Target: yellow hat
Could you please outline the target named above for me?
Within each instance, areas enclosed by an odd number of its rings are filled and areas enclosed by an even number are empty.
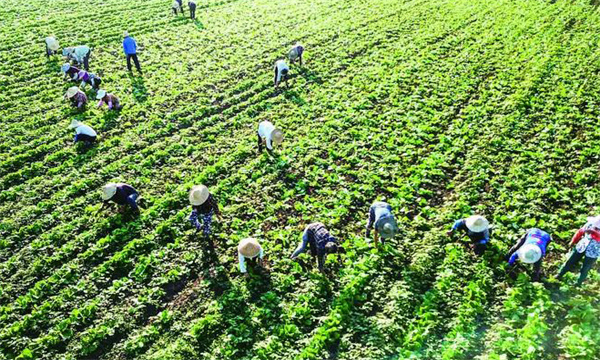
[[[201,205],[206,202],[209,196],[209,191],[207,187],[203,185],[195,185],[197,186],[193,186],[189,194],[189,200],[191,204],[192,205],[197,206]]]
[[[238,248],[238,252],[242,255],[247,258],[253,258],[259,255],[261,250],[261,247],[258,241],[254,238],[247,238],[243,240],[239,244]]]

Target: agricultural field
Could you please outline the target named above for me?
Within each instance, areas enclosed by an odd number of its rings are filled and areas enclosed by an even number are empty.
[[[167,0],[6,0],[0,8],[0,359],[315,359],[531,360],[600,359],[600,275],[593,269],[583,288],[574,287],[576,274],[554,279],[574,232],[600,210],[600,18],[597,1],[581,0],[206,0],[198,2],[197,21],[174,15]],[[86,44],[93,48],[89,71],[101,74],[104,88],[118,96],[125,107],[119,112],[96,109],[93,100],[83,113],[70,108],[62,96],[72,84],[62,79],[60,56],[45,58],[43,39],[53,34],[63,46]],[[540,284],[532,281],[530,266],[508,271],[504,255],[526,229],[536,226],[554,235]],[[326,273],[319,273],[310,256],[289,260],[306,224],[323,221],[347,249],[341,263],[329,256]],[[211,250],[189,224],[188,190],[199,182],[210,187],[224,214],[213,226],[215,249]],[[476,213],[484,214],[494,226],[490,247],[483,257],[475,256],[462,239],[445,236],[454,220]],[[399,235],[377,250],[364,236],[369,204],[380,199],[391,204],[399,224]],[[130,183],[144,198],[139,218],[101,207],[101,186],[110,181]],[[250,235],[261,239],[268,265],[244,278],[237,268],[237,243]],[[289,87],[273,88],[273,65],[298,40],[306,47],[303,66],[292,65]],[[257,153],[256,125],[268,119],[284,130],[285,142],[272,153]],[[121,42],[125,29],[137,40],[143,75],[127,73]],[[83,121],[98,130],[99,142],[89,150],[73,144],[72,119]]]

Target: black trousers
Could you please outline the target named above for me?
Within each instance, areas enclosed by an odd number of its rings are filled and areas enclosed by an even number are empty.
[[[130,72],[132,69],[131,63],[131,59],[133,59],[134,65],[135,63],[136,68],[140,73],[141,71],[141,69],[137,55],[138,54],[127,54],[126,57],[127,63],[127,67]]]
[[[91,53],[91,49],[85,56],[83,59],[84,70],[85,69],[87,72],[89,69],[89,60]]]
[[[190,7],[190,15],[191,19],[195,20],[195,15],[196,9],[197,8],[193,7],[194,8]]]

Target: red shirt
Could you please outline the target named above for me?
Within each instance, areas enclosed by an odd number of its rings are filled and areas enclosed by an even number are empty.
[[[577,244],[586,233],[589,234],[592,239],[596,241],[600,242],[600,232],[598,229],[592,228],[584,228],[586,227],[579,229],[575,234],[572,239],[572,243],[573,245]]]

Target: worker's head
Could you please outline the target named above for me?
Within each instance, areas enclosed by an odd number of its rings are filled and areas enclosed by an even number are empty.
[[[189,200],[191,205],[194,206],[199,206],[205,203],[207,200],[209,196],[209,191],[207,187],[203,185],[197,185],[192,187],[189,194]]]
[[[72,53],[73,49],[72,47],[67,47],[63,49],[62,54],[63,56],[67,56]]]
[[[588,217],[587,219],[587,223],[586,225],[590,228],[600,230],[600,216],[597,216],[593,217]]]
[[[242,240],[238,246],[238,252],[242,255],[247,258],[254,258],[260,254],[261,247],[257,239],[253,238],[247,238]]]
[[[65,95],[65,97],[69,99],[74,97],[77,93],[79,90],[79,88],[75,86],[73,86],[68,89]]]
[[[289,71],[289,69],[285,68],[281,70],[281,75],[283,76],[287,76]]]
[[[97,100],[100,100],[104,98],[107,94],[105,90],[98,90],[96,97]]]
[[[129,35],[128,31],[124,31],[123,36],[125,37],[129,37]]]
[[[64,74],[65,73],[71,68],[71,65],[67,63],[66,63],[61,66],[61,70]]]
[[[487,230],[489,226],[489,222],[482,216],[478,215],[474,215],[466,219],[465,224],[466,222],[466,227],[471,231],[475,233],[483,232],[483,231]]]
[[[331,236],[330,237],[328,241],[325,246],[325,251],[327,254],[338,253],[341,247],[341,246],[338,245],[337,240],[335,237]]]
[[[110,200],[116,193],[117,189],[117,185],[114,183],[107,183],[102,189],[102,199],[105,201]]]
[[[271,136],[272,136],[272,140],[275,145],[278,145],[282,143],[283,139],[283,132],[279,129],[274,129]]]
[[[380,230],[380,236],[385,239],[389,239],[394,237],[397,231],[397,227],[393,217],[389,216],[381,219],[379,220],[382,222],[379,232]]]
[[[83,125],[80,121],[73,119],[70,124],[69,127],[70,128],[74,129],[82,125]]]
[[[540,248],[535,244],[524,244],[517,252],[518,256],[521,261],[528,264],[535,263],[542,258],[542,252]]]

